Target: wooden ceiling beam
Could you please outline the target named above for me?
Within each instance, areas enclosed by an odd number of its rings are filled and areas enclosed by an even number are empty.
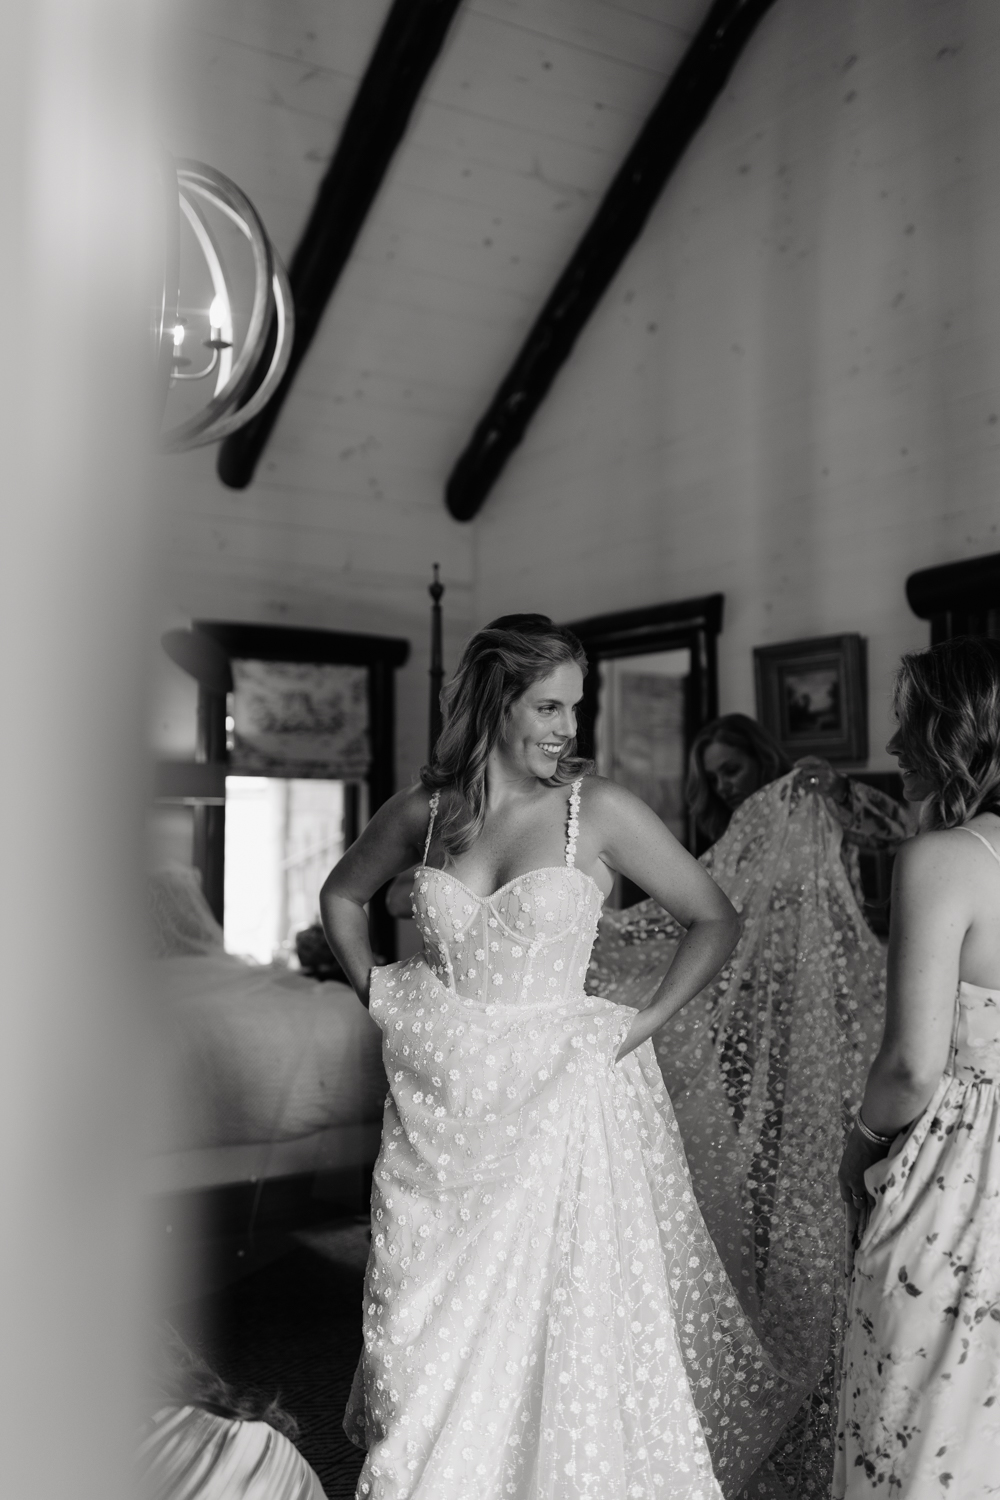
[[[595,215],[445,484],[446,507],[457,520],[468,521],[477,513],[526,430],[593,311],[640,234],[661,191],[725,85],[748,40],[775,0],[716,0],[603,199]]]
[[[295,332],[289,365],[272,398],[260,414],[221,443],[217,473],[226,485],[240,490],[249,484],[281,408],[320,323],[328,301],[347,262],[429,74],[436,61],[461,0],[394,0],[344,125],[333,159],[319,188],[311,214],[291,261],[289,276],[295,309]]]

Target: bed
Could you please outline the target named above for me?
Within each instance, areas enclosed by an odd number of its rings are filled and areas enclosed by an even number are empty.
[[[379,1030],[346,984],[312,979],[279,965],[261,966],[225,952],[222,932],[205,903],[196,871],[179,867],[153,874],[150,884],[161,1108],[157,1111],[152,1151],[146,1160],[146,1185],[155,1194],[199,1191],[234,1184],[254,1184],[307,1174],[371,1169],[378,1151],[386,1086]]]

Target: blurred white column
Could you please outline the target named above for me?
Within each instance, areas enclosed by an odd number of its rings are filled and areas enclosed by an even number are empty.
[[[0,1400],[0,1496],[14,1500],[114,1500],[131,1492],[126,1464],[139,1402],[139,1352],[149,1280],[143,1265],[136,1185],[143,1093],[143,981],[135,956],[140,945],[139,818],[143,782],[141,701],[148,401],[146,371],[149,180],[143,102],[148,95],[147,0],[6,0],[0,56],[0,464],[0,808]]]

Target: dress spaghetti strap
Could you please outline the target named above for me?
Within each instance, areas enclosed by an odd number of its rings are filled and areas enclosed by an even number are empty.
[[[964,825],[960,825],[957,831],[963,831],[971,835],[982,843],[997,862],[1000,865],[1000,854],[989,840],[983,835],[976,830]]]
[[[429,803],[429,818],[423,853],[422,865],[426,866],[433,833],[434,826],[440,802],[440,791],[436,790],[431,796]]]
[[[582,783],[582,778],[578,778],[571,784],[566,829],[566,837],[564,858],[566,868],[575,868],[575,860],[577,840],[579,831],[579,812],[581,801],[580,790]]]

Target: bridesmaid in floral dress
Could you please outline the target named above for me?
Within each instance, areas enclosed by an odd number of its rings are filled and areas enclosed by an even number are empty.
[[[1000,641],[955,639],[902,659],[894,700],[899,727],[888,746],[898,757],[908,799],[922,803],[922,833],[902,849],[895,866],[885,1033],[841,1167],[840,1181],[851,1228],[861,1230],[854,1261],[840,1409],[834,1500],[886,1495],[909,1500],[974,1500],[1000,1491],[1000,1014]]]

